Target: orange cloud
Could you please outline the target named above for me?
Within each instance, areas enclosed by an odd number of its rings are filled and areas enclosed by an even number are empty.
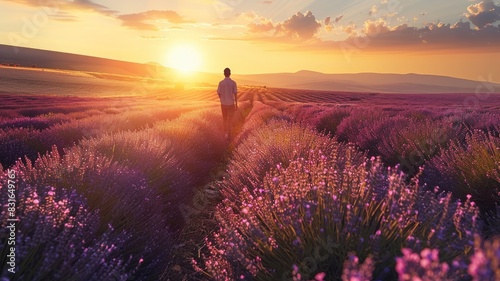
[[[155,21],[166,21],[175,24],[180,24],[192,22],[184,19],[177,13],[175,11],[167,10],[162,11],[160,10],[150,10],[145,12],[139,13],[119,15],[117,18],[122,21],[123,26],[133,29],[141,30],[158,31],[159,29],[157,25],[150,22]]]
[[[343,30],[346,33],[350,36],[352,37],[356,35],[357,33],[356,29],[356,25],[354,23],[350,23],[350,24],[344,27]]]
[[[278,24],[276,27],[276,33],[279,35],[283,35],[295,38],[306,39],[310,39],[318,32],[321,25],[318,21],[316,21],[315,17],[311,11],[307,11],[305,15],[299,12],[283,22]]]
[[[247,29],[252,33],[268,33],[273,31],[273,37],[278,38],[282,38],[286,37],[290,39],[311,39],[319,31],[322,24],[316,20],[315,16],[309,11],[304,14],[299,12],[282,22],[275,24],[271,20],[258,15],[251,11],[252,12],[238,14],[246,20],[252,21],[247,25]],[[325,19],[326,27],[331,26],[331,19],[329,17]]]
[[[117,11],[112,10],[107,7],[103,5],[98,4],[90,0],[83,0],[61,1],[54,1],[57,5],[54,6],[50,1],[28,0],[3,0],[5,1],[17,3],[29,6],[38,7],[51,7],[60,9],[65,10],[72,10],[93,11],[101,14],[108,15],[116,14]],[[56,18],[54,19],[64,21],[68,21],[68,17],[62,18]]]
[[[250,32],[255,33],[265,33],[274,30],[275,28],[272,22],[270,21],[266,21],[268,22],[258,23],[252,23],[248,24],[248,28]]]
[[[369,20],[365,22],[364,27],[364,31],[367,36],[376,36],[382,33],[385,33],[390,31],[390,30],[386,23],[384,19],[379,19],[375,21],[373,21]]]

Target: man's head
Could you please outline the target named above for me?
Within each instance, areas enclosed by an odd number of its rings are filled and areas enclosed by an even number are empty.
[[[224,72],[225,77],[229,77],[231,74],[231,70],[228,68],[226,68],[225,67]]]

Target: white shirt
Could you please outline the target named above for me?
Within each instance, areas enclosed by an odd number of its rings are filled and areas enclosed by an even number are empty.
[[[221,81],[220,82],[218,86],[217,92],[220,98],[220,101],[222,105],[234,105],[235,103],[235,96],[233,95],[237,94],[237,86],[235,81],[228,77]]]

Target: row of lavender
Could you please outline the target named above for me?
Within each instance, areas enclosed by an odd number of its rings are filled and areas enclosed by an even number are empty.
[[[327,133],[344,143],[351,142],[371,156],[379,156],[388,167],[398,165],[411,177],[421,173],[421,179],[431,187],[438,186],[442,189],[453,192],[456,197],[465,200],[468,194],[472,195],[472,200],[479,204],[483,212],[491,212],[500,201],[500,171],[499,167],[500,157],[500,114],[495,110],[481,109],[473,110],[454,108],[449,109],[437,106],[419,107],[402,106],[394,107],[385,106],[363,107],[332,107],[308,105],[285,106],[277,104],[294,122],[301,122],[315,127],[318,131]]]
[[[62,152],[62,148],[70,147],[84,138],[92,138],[105,132],[114,133],[126,130],[137,130],[152,126],[156,121],[176,119],[179,115],[195,109],[198,105],[185,105],[177,107],[169,106],[165,108],[160,107],[156,108],[99,108],[100,104],[92,105],[82,112],[79,106],[68,106],[63,105],[50,110],[66,111],[63,113],[46,113],[46,110],[33,110],[29,112],[33,117],[22,116],[16,111],[0,111],[3,117],[0,121],[0,155],[1,163],[7,167],[13,164],[20,158],[27,157],[31,160],[35,160],[39,154],[44,154],[51,150],[52,146],[57,146]]]
[[[194,268],[203,275],[216,280],[439,280],[498,280],[500,276],[500,238],[487,237],[498,233],[499,216],[489,214],[488,202],[498,203],[500,159],[499,118],[491,114],[483,121],[472,113],[453,124],[445,114],[427,113],[420,110],[408,110],[399,114],[362,108],[320,108],[308,105],[297,108],[270,106],[254,101],[254,107],[237,140],[236,148],[228,168],[229,175],[220,185],[223,201],[216,207],[217,231],[205,240],[207,251],[202,259],[192,259]],[[436,150],[427,154],[421,163],[415,163],[413,178],[397,167],[390,169],[391,155],[400,155],[399,164],[415,149],[419,153],[429,152],[424,143]],[[316,132],[325,129],[344,143]],[[433,134],[439,134],[439,143],[429,144],[424,140],[433,139]],[[304,115],[301,125],[294,122],[299,118]],[[443,188],[453,192],[442,192]]]
[[[172,233],[184,222],[177,206],[192,196],[193,188],[208,181],[210,172],[223,158],[226,146],[219,120],[219,112],[212,107],[196,110],[191,106],[168,109],[147,108],[140,110],[116,112],[109,114],[95,110],[83,113],[49,115],[6,120],[1,123],[0,142],[2,146],[1,187],[0,202],[8,202],[7,184],[8,170],[16,172],[17,227],[16,238],[16,274],[7,273],[8,231],[7,227],[8,209],[2,207],[1,220],[1,276],[13,280],[158,280],[171,262],[171,250],[174,243]],[[28,157],[11,165],[12,161],[24,155]]]

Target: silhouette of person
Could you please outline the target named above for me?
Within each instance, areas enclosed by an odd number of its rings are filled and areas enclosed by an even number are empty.
[[[237,85],[235,81],[230,78],[231,74],[231,70],[225,67],[224,72],[225,79],[219,82],[217,92],[220,99],[221,105],[224,128],[226,134],[226,138],[231,138],[232,131],[233,127],[233,120],[234,114],[238,107],[237,100]]]

